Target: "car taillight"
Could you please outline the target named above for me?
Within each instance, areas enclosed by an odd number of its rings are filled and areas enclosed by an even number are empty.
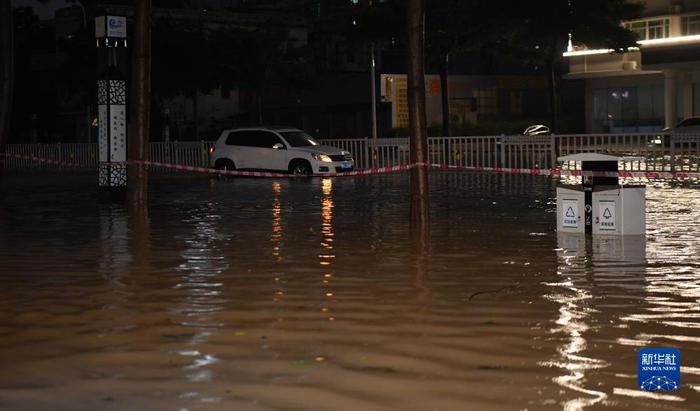
[[[209,148],[209,154],[213,154],[214,153],[216,149],[216,145],[215,144],[213,145]]]

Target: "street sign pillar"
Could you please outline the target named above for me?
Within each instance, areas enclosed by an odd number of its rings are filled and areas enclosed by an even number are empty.
[[[98,183],[101,197],[111,200],[121,200],[125,198],[127,183],[127,106],[127,84],[125,72],[127,40],[126,33],[127,21],[125,16],[98,16],[95,21],[98,68],[97,93],[98,113],[98,139],[99,161]]]

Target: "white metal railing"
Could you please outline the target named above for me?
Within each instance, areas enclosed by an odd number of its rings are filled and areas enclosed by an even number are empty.
[[[677,134],[672,137],[672,144],[670,144],[670,158],[672,159],[670,163],[670,170],[678,172],[700,172],[700,133],[696,134],[684,133],[682,134]]]
[[[353,154],[356,164],[362,165],[370,164],[369,156],[370,154],[367,143],[367,139],[330,139],[328,140],[323,140],[322,143],[329,146],[348,151]]]
[[[639,160],[624,163],[624,169],[631,171],[661,171],[700,172],[700,134],[654,134],[591,134],[536,136],[484,136],[430,137],[427,142],[429,161],[435,163],[469,167],[489,167],[546,169],[556,167],[558,156],[586,152],[620,154],[640,157]],[[323,144],[346,150],[352,153],[358,168],[379,167],[410,163],[410,147],[409,138],[375,139],[364,138],[360,139],[339,139],[319,140]],[[64,144],[12,144],[7,146],[6,153],[10,155],[31,156],[62,162],[78,164],[83,167],[96,167],[98,162],[97,145],[84,143]],[[149,159],[153,161],[194,166],[208,166],[208,152],[213,142],[154,142],[149,144]],[[4,166],[12,168],[38,168],[49,167],[45,164],[10,156],[5,159]],[[575,166],[564,164],[565,169]]]
[[[66,163],[88,168],[96,168],[98,164],[98,157],[97,144],[83,143],[58,143],[56,144],[10,144],[6,146],[6,153],[12,155],[4,159],[4,165],[8,168],[39,168],[48,166],[29,159],[15,156],[34,157]]]
[[[204,141],[198,142],[155,142],[149,143],[149,159],[153,161],[190,166],[208,166],[209,152],[209,148],[215,143]]]

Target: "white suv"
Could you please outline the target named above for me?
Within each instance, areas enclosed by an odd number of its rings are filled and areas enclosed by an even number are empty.
[[[210,150],[210,165],[218,169],[280,171],[301,175],[329,173],[350,171],[354,170],[354,161],[350,152],[332,147],[322,145],[300,129],[282,127],[255,127],[223,130],[216,143]]]

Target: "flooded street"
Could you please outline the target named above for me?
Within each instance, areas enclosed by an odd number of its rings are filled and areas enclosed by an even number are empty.
[[[408,226],[408,175],[307,180],[239,179],[219,181],[198,177],[158,177],[152,181],[149,213],[131,214],[123,206],[99,204],[95,196],[96,183],[93,175],[15,176],[0,182],[0,388],[0,410],[574,410],[585,409],[678,410],[700,409],[700,189],[649,185],[647,193],[647,238],[643,239],[587,239],[556,234],[554,181],[540,176],[431,172],[432,230],[428,239],[416,236]],[[637,388],[637,350],[646,346],[676,346],[682,353],[681,389],[650,394]]]

